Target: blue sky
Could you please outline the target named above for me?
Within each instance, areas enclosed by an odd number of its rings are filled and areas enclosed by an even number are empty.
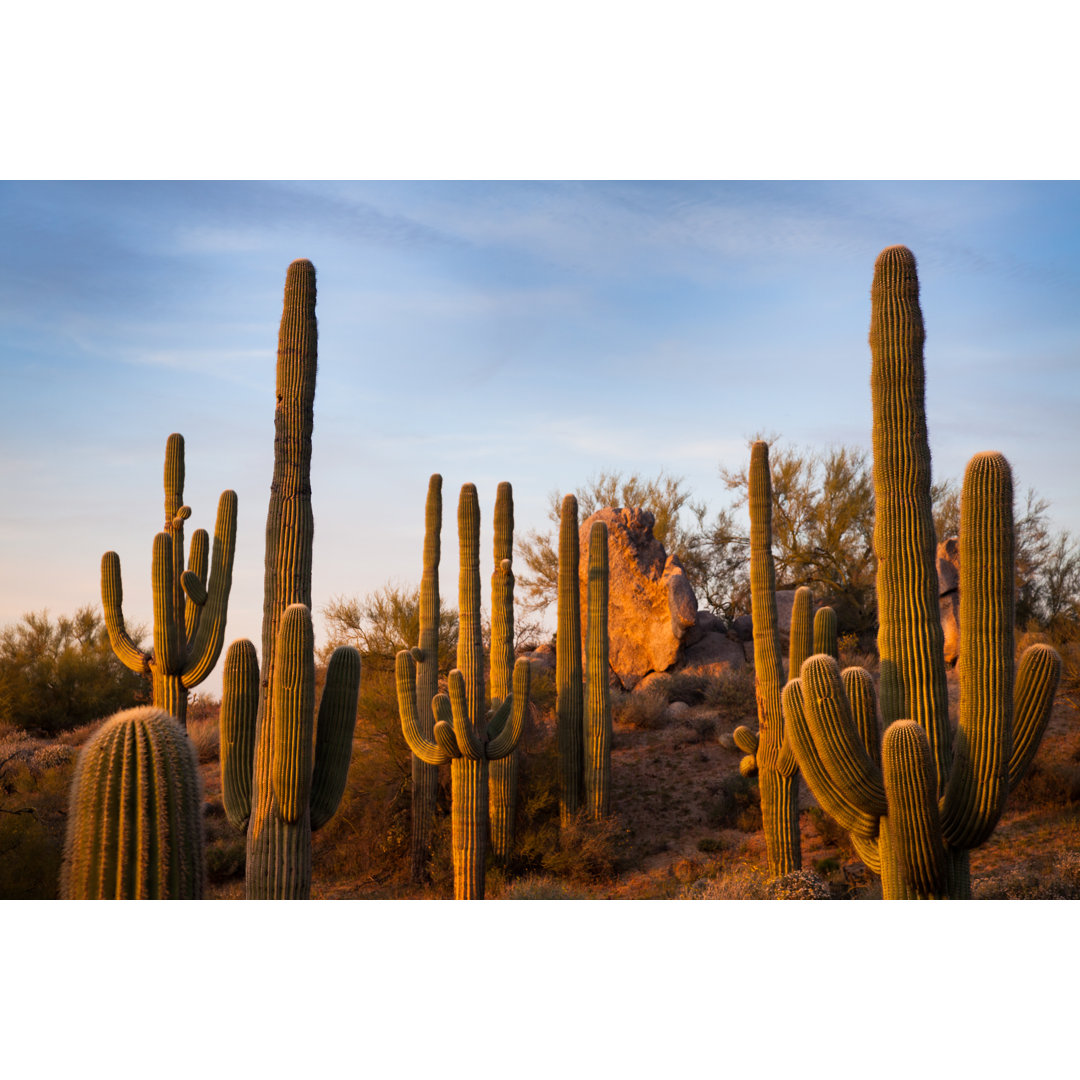
[[[228,637],[260,638],[263,532],[272,464],[274,361],[285,271],[292,258],[308,257],[317,265],[320,356],[312,475],[315,519],[314,604],[419,578],[424,494],[432,471],[445,476],[444,590],[455,590],[453,510],[461,483],[476,482],[484,513],[486,556],[495,486],[503,478],[514,484],[517,531],[546,527],[547,494],[572,490],[602,469],[677,474],[714,511],[729,502],[717,469],[745,463],[747,436],[766,431],[802,447],[870,443],[869,294],[874,257],[886,245],[905,242],[917,255],[927,333],[928,417],[936,477],[957,477],[975,451],[999,448],[1013,463],[1019,490],[1032,485],[1050,501],[1053,522],[1080,534],[1075,444],[1080,346],[1080,184],[1064,182],[358,182],[290,182],[0,183],[1,493],[0,621],[46,607],[55,615],[98,600],[100,557],[109,548],[121,554],[128,620],[150,623],[149,546],[161,520],[163,444],[173,430],[185,435],[190,526],[212,527],[218,493],[230,486],[239,494],[239,537]]]

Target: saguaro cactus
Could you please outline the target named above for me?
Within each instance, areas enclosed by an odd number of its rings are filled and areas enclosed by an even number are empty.
[[[396,687],[403,733],[412,752],[430,765],[451,764],[452,842],[455,899],[483,899],[489,827],[489,762],[507,757],[517,745],[523,732],[528,699],[531,667],[523,657],[514,666],[512,692],[489,714],[485,703],[480,615],[479,535],[479,506],[475,486],[467,483],[461,489],[458,511],[460,561],[458,665],[448,675],[448,694],[437,694],[432,704],[435,721],[430,739],[420,730],[416,691],[416,661],[413,652],[403,649],[396,657]]]
[[[314,641],[310,615],[313,524],[310,473],[317,346],[315,270],[308,260],[296,260],[288,269],[277,359],[274,472],[267,519],[261,678],[256,678],[251,643],[235,641],[227,653],[222,710],[222,745],[230,747],[223,765],[223,787],[232,822],[247,826],[246,896],[250,899],[306,899],[310,894],[311,869],[310,834],[332,817],[343,793],[349,767],[360,679],[360,653],[348,646],[336,649],[330,660],[317,722],[314,703]],[[258,705],[254,707],[250,697],[258,684]],[[244,774],[250,754],[250,788]]]
[[[419,728],[426,739],[433,738],[433,720],[431,704],[438,690],[438,640],[440,615],[439,572],[442,513],[442,475],[434,474],[430,477],[425,510],[425,536],[423,550],[423,564],[419,601],[419,631],[416,689]],[[438,789],[438,768],[412,753],[410,872],[413,883],[421,883],[426,876]]]
[[[513,497],[511,484],[502,481],[497,489],[494,519],[494,570],[492,578],[492,623],[490,657],[490,673],[492,708],[496,707],[511,694],[514,657],[514,632],[512,551],[513,547]],[[504,861],[510,857],[514,844],[518,780],[519,748],[515,747],[508,756],[492,762],[489,771],[490,799],[490,838],[492,855]],[[418,702],[421,712],[425,706]]]
[[[808,586],[800,586],[795,593],[792,608],[789,646],[788,679],[797,677],[803,662],[814,652],[813,645],[814,616],[813,609],[813,592]]]
[[[838,637],[838,623],[835,610],[828,606],[824,606],[815,612],[813,622],[813,654],[825,654],[839,658]],[[801,668],[789,672],[790,678],[795,676]]]
[[[560,824],[566,827],[580,807],[582,798],[584,742],[583,726],[584,704],[579,574],[580,548],[577,499],[570,493],[563,498],[560,520],[557,598],[556,689],[557,744],[560,780]]]
[[[998,453],[977,454],[965,471],[961,509],[961,696],[959,726],[950,746],[943,640],[938,616],[930,492],[930,457],[924,405],[923,329],[914,256],[904,247],[883,250],[875,267],[870,338],[873,361],[875,524],[881,669],[880,702],[885,729],[878,757],[871,744],[873,725],[867,722],[869,678],[850,669],[841,676],[834,658],[812,656],[784,690],[783,702],[790,740],[807,782],[825,809],[851,830],[861,857],[882,876],[884,898],[970,897],[969,851],[991,835],[1009,788],[1018,782],[1030,764],[1047,723],[1060,671],[1060,657],[1044,645],[1026,650],[1014,682],[1013,592],[1014,572],[1013,491],[1008,462]]]
[[[751,522],[750,574],[756,691],[759,729],[756,734],[741,725],[733,734],[735,743],[746,754],[739,766],[743,775],[758,774],[769,876],[780,876],[801,868],[801,843],[798,815],[798,766],[786,739],[780,697],[784,681],[777,623],[774,564],[772,554],[772,496],[767,443],[758,440],[752,446],[749,476],[749,507]],[[805,624],[805,614],[800,613],[800,622]]]
[[[151,677],[154,705],[166,710],[185,728],[188,691],[205,679],[216,663],[223,645],[235,545],[237,498],[235,491],[223,491],[218,503],[209,581],[207,561],[209,542],[205,529],[193,533],[188,568],[184,569],[184,521],[191,516],[190,507],[183,505],[184,465],[184,437],[174,433],[167,439],[164,475],[165,501],[165,530],[154,537],[152,557],[152,587],[154,618],[154,645],[151,654],[138,649],[124,626],[120,558],[114,551],[104,553],[101,568],[101,589],[105,621],[114,653],[128,668]]]
[[[64,859],[61,872],[61,897],[67,899],[202,899],[204,882],[202,786],[195,751],[176,720],[167,712],[151,705],[115,714],[103,724],[82,749],[77,761],[70,795]]]
[[[584,715],[584,799],[589,815],[596,820],[606,818],[610,812],[612,720],[610,703],[608,615],[609,582],[607,525],[597,520],[590,528],[588,554],[587,602],[588,606],[586,684],[586,695]]]

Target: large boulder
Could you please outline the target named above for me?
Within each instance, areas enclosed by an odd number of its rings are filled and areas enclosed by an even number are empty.
[[[959,619],[960,607],[959,546],[957,537],[951,537],[937,544],[936,560],[939,589],[939,601],[940,615],[944,638],[944,652],[946,664],[953,666],[959,659],[960,641]]]
[[[794,599],[796,590],[776,590],[777,626],[781,649],[786,651],[790,637],[791,622]],[[752,617],[749,613],[736,618],[732,624],[732,629],[739,640],[749,642],[753,641],[753,628]]]
[[[695,594],[677,558],[667,555],[661,543],[653,536],[654,515],[641,508],[602,508],[589,517],[580,525],[580,578],[583,644],[587,625],[587,582],[589,533],[594,522],[603,520],[608,530],[609,582],[609,603],[608,620],[610,665],[624,688],[630,688],[650,671],[664,671],[674,664],[687,634],[696,625],[697,605]]]

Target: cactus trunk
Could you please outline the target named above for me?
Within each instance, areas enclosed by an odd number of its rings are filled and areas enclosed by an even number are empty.
[[[556,642],[557,738],[560,784],[560,823],[566,827],[580,808],[582,797],[584,740],[583,727],[584,708],[581,629],[578,509],[576,497],[568,494],[563,500],[560,519]]]

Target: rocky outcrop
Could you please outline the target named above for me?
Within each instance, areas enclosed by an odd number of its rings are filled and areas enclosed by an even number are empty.
[[[777,612],[777,627],[780,640],[781,649],[786,652],[790,638],[791,621],[794,599],[796,590],[779,590],[775,593]],[[753,641],[753,626],[751,614],[746,614],[735,619],[732,624],[732,630],[739,640],[749,642]]]
[[[669,556],[652,534],[654,518],[651,512],[640,508],[603,508],[590,516],[580,525],[580,570],[583,638],[587,621],[587,580],[589,532],[594,521],[603,521],[608,527],[609,565],[609,655],[611,667],[625,689],[634,686],[647,672],[667,670],[675,663],[687,635],[695,627],[698,613],[696,597],[677,557]]]
[[[959,614],[960,610],[959,569],[959,546],[957,537],[951,537],[937,544],[936,560],[939,588],[939,607],[944,639],[945,662],[952,667],[959,659],[960,639]]]

